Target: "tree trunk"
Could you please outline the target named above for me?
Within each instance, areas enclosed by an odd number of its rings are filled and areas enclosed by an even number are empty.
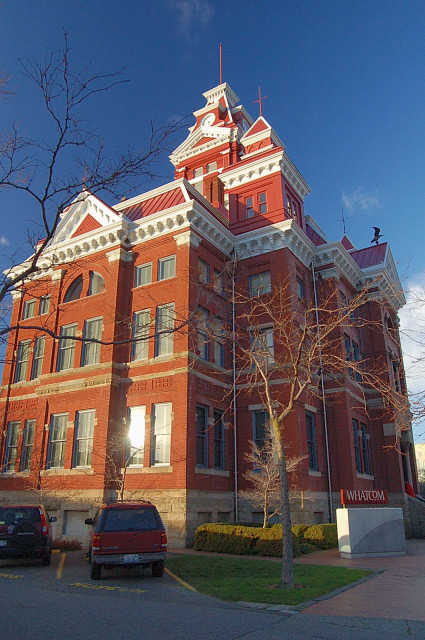
[[[281,431],[277,420],[272,419],[272,430],[275,441],[278,458],[280,482],[281,504],[281,516],[280,516],[282,528],[282,574],[279,586],[287,588],[294,588],[293,567],[293,557],[292,538],[291,521],[288,480],[287,474],[285,453],[283,444]]]

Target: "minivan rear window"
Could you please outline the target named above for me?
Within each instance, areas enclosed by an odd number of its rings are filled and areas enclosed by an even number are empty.
[[[141,509],[119,509],[105,509],[103,513],[98,531],[103,532],[134,531],[142,531],[155,530],[161,527],[155,510],[143,508]]]

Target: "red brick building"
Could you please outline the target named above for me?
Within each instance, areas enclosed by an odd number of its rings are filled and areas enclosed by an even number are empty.
[[[185,141],[171,155],[176,180],[111,207],[89,193],[82,194],[64,213],[53,239],[39,263],[39,273],[13,294],[12,324],[20,327],[10,335],[0,397],[1,440],[0,500],[12,502],[41,498],[58,517],[56,537],[85,537],[84,520],[100,500],[115,498],[124,474],[126,496],[148,498],[157,505],[167,526],[171,546],[184,546],[198,524],[207,521],[251,520],[259,517],[243,499],[235,500],[236,491],[246,488],[243,477],[250,440],[259,440],[265,417],[261,399],[252,390],[232,392],[238,365],[224,329],[233,323],[230,290],[233,276],[253,295],[268,294],[285,276],[297,299],[312,299],[312,269],[337,292],[341,305],[367,283],[379,281],[379,299],[368,302],[367,312],[378,323],[373,335],[353,326],[341,334],[341,352],[357,360],[367,351],[368,358],[386,361],[386,373],[396,388],[405,389],[397,328],[397,311],[404,301],[391,251],[385,243],[357,251],[345,236],[342,241],[329,241],[315,221],[304,213],[304,199],[310,188],[287,154],[283,144],[263,116],[254,121],[226,83],[205,93],[206,105],[194,113],[196,121]],[[377,418],[370,423],[373,406],[362,408],[361,383],[347,373],[344,389],[332,403],[315,400],[300,402],[285,426],[288,449],[304,457],[296,474],[297,496],[293,505],[293,522],[326,522],[338,505],[340,488],[388,489],[391,504],[405,505],[404,480],[417,485],[411,430],[397,436],[397,424]],[[265,340],[273,350],[273,330],[268,327]],[[328,383],[326,393],[331,397],[335,392]],[[214,327],[214,339],[208,336],[209,327]],[[385,448],[397,440],[399,447]]]

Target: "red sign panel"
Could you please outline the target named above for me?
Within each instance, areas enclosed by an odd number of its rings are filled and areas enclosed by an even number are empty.
[[[388,494],[386,490],[375,489],[367,490],[350,490],[340,489],[341,497],[341,503],[344,505],[359,505],[382,504],[388,504]]]

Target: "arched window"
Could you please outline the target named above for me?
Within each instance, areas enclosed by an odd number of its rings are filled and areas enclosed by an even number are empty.
[[[105,283],[103,277],[99,273],[95,272],[90,272],[89,292],[88,293],[89,296],[97,294],[104,292],[105,288]]]
[[[67,302],[79,299],[81,296],[83,285],[83,278],[81,274],[72,282],[67,291],[65,295],[64,302]]]

